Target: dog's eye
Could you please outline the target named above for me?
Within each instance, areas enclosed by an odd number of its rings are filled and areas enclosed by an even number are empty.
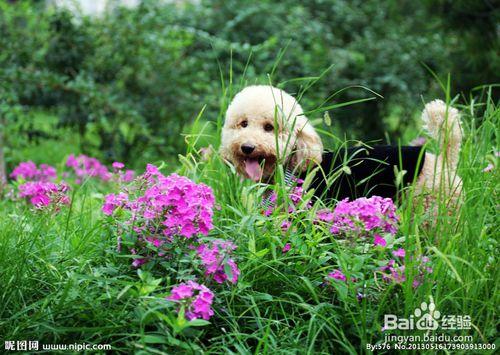
[[[248,126],[248,122],[249,121],[245,120],[240,123],[241,127],[246,128]]]
[[[267,123],[266,125],[265,123],[264,129],[266,132],[270,132],[274,130],[274,128],[272,124]]]

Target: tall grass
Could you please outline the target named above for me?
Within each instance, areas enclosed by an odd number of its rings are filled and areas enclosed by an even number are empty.
[[[101,213],[102,189],[89,183],[73,189],[72,205],[53,216],[34,211],[22,203],[0,200],[0,339],[5,340],[38,340],[43,343],[110,343],[115,351],[153,353],[201,352],[214,353],[365,353],[366,345],[383,342],[382,328],[384,313],[408,317],[424,301],[433,300],[441,314],[472,315],[473,328],[455,334],[473,335],[475,344],[497,342],[498,267],[498,168],[488,174],[482,171],[499,147],[497,132],[500,110],[487,90],[481,100],[456,100],[453,104],[461,110],[464,135],[459,171],[463,181],[463,202],[459,211],[448,211],[442,205],[437,224],[428,226],[426,212],[410,201],[405,201],[398,210],[401,219],[399,236],[404,237],[407,252],[431,255],[434,269],[419,288],[413,288],[412,259],[407,257],[407,283],[381,288],[376,296],[357,299],[355,288],[333,289],[324,284],[326,274],[336,265],[341,265],[347,270],[355,268],[352,252],[323,228],[313,224],[313,213],[323,206],[321,201],[293,216],[278,212],[270,218],[261,214],[263,186],[241,178],[215,154],[203,160],[198,152],[200,139],[218,146],[224,113],[230,98],[244,83],[234,86],[231,80],[222,89],[220,114],[216,122],[203,124],[201,112],[192,132],[185,137],[187,144],[186,154],[179,157],[178,172],[213,188],[218,207],[212,236],[235,241],[241,275],[237,285],[218,292],[211,325],[176,334],[161,315],[172,311],[164,307],[164,298],[169,292],[169,276],[138,275],[116,252],[116,243]],[[292,227],[284,234],[280,227],[282,221],[291,217]],[[293,250],[285,254],[280,252],[286,240],[292,242]],[[287,196],[286,186],[278,183],[274,191]],[[305,78],[305,88],[317,78]],[[321,106],[313,115],[323,111]]]

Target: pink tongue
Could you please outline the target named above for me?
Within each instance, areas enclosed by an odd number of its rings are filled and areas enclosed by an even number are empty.
[[[262,170],[259,163],[257,159],[246,159],[245,162],[245,170],[251,180],[258,181],[261,179],[262,174]]]

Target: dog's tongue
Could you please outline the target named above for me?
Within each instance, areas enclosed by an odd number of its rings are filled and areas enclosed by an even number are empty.
[[[260,165],[257,159],[246,159],[245,162],[245,170],[251,180],[258,181],[261,179],[262,174],[262,170]]]

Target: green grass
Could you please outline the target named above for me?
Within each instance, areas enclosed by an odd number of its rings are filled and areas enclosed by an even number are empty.
[[[277,213],[270,218],[261,215],[260,203],[262,187],[241,179],[215,155],[203,162],[194,147],[197,136],[217,144],[222,116],[212,128],[195,122],[186,154],[180,158],[178,172],[213,188],[218,206],[211,236],[233,240],[238,246],[236,253],[241,273],[238,285],[220,287],[216,292],[215,315],[208,326],[188,329],[178,335],[157,313],[172,313],[163,300],[170,290],[170,275],[154,275],[161,280],[157,287],[151,278],[139,276],[116,251],[116,240],[106,218],[100,212],[104,188],[89,184],[72,189],[72,205],[55,215],[34,211],[23,203],[4,199],[0,201],[0,340],[38,340],[42,343],[89,343],[112,344],[114,351],[153,353],[311,353],[364,353],[367,345],[383,341],[382,329],[384,313],[408,317],[420,303],[432,299],[442,315],[471,315],[474,328],[449,334],[473,335],[473,343],[493,343],[497,344],[498,276],[498,168],[488,174],[481,171],[488,163],[496,159],[492,154],[499,146],[497,131],[500,110],[488,96],[481,101],[460,105],[465,136],[462,149],[459,172],[464,184],[463,204],[459,212],[442,210],[435,226],[425,227],[425,214],[407,200],[398,210],[401,220],[398,237],[403,237],[406,250],[411,254],[424,253],[432,258],[434,271],[426,277],[425,283],[416,289],[411,286],[413,261],[408,258],[408,282],[402,285],[369,286],[369,296],[358,302],[354,287],[334,288],[323,285],[326,274],[339,265],[355,275],[369,261],[366,255],[337,240],[325,229],[312,224],[312,212],[320,207],[318,202],[312,209],[292,217],[292,228],[284,235],[279,223],[289,216]],[[289,253],[283,254],[281,249],[287,240],[294,246]],[[228,102],[224,95],[221,111]]]

